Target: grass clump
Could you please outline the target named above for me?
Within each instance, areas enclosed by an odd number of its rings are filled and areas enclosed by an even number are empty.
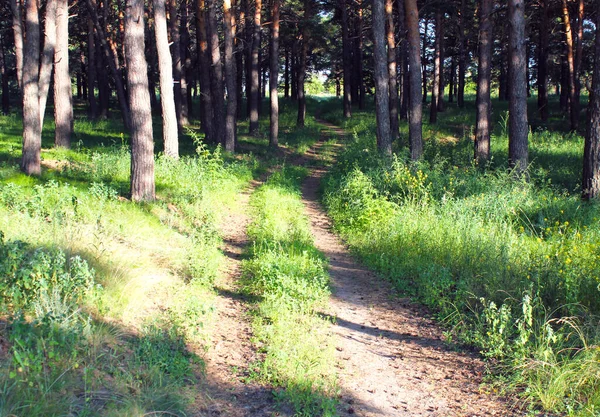
[[[327,322],[317,314],[318,309],[326,303],[329,295],[327,261],[314,246],[309,226],[300,197],[300,184],[306,173],[306,168],[285,166],[276,172],[253,194],[251,202],[254,210],[254,219],[248,231],[252,244],[249,258],[243,264],[245,291],[258,299],[255,310],[254,329],[256,341],[264,355],[258,366],[258,378],[284,388],[277,395],[277,399],[292,404],[297,415],[335,415],[335,379],[331,368],[334,360]]]
[[[589,416],[597,414],[600,395],[597,360],[600,341],[597,326],[600,309],[598,262],[600,258],[599,205],[580,202],[578,188],[578,172],[571,164],[573,152],[579,160],[583,149],[580,137],[541,130],[532,133],[530,143],[535,159],[529,168],[529,180],[517,179],[505,165],[495,161],[484,171],[472,166],[472,144],[468,129],[461,135],[448,138],[442,130],[453,122],[456,112],[451,111],[443,116],[439,130],[426,126],[425,158],[419,163],[409,162],[407,149],[399,146],[393,159],[382,159],[375,150],[374,116],[362,113],[346,125],[357,133],[347,143],[338,163],[326,177],[324,200],[337,228],[353,250],[369,265],[387,277],[400,289],[432,307],[451,328],[447,336],[479,347],[497,372],[510,376],[511,383],[536,406],[555,412]],[[493,154],[504,161],[507,144],[505,130],[500,119],[493,142]]]

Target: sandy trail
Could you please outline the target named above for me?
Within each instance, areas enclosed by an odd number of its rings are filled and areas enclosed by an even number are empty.
[[[451,350],[442,340],[442,330],[428,317],[427,310],[405,298],[398,298],[390,284],[376,277],[372,272],[358,264],[338,237],[332,233],[330,221],[319,203],[317,192],[325,168],[315,168],[303,184],[303,199],[311,225],[317,248],[329,258],[333,293],[328,311],[324,312],[334,320],[333,330],[336,338],[339,382],[342,392],[339,409],[340,415],[377,416],[508,416],[515,415],[502,399],[479,391],[484,365],[476,355]],[[323,121],[324,126],[322,139],[344,135],[341,130]],[[305,159],[318,158],[323,140],[307,153]]]

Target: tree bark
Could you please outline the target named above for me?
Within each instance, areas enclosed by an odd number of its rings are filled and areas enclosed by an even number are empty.
[[[490,142],[491,108],[490,90],[491,80],[492,52],[493,44],[493,27],[491,17],[493,6],[493,0],[481,0],[479,10],[479,43],[478,74],[476,104],[476,119],[475,150],[474,155],[476,163],[482,167],[490,160]]]
[[[466,74],[466,53],[465,42],[466,38],[465,33],[465,27],[467,8],[466,0],[461,0],[461,5],[459,13],[459,22],[458,45],[459,51],[458,74],[458,80],[457,103],[459,108],[464,108],[465,72]]]
[[[455,57],[453,54],[451,57],[449,84],[448,87],[449,87],[448,102],[453,104],[454,100],[455,80],[456,70]]]
[[[389,76],[387,63],[386,42],[386,33],[385,29],[386,15],[384,0],[373,0],[372,19],[374,47],[374,68],[375,90],[375,98],[377,129],[377,140],[378,150],[385,155],[391,155],[392,151],[391,147],[392,135],[390,125],[389,82]]]
[[[422,133],[422,106],[421,73],[420,39],[419,28],[419,17],[417,4],[417,0],[404,0],[407,34],[409,53],[409,74],[410,80],[409,90],[410,94],[409,107],[409,138],[411,157],[412,160],[417,160],[421,158],[423,152]]]
[[[284,98],[289,98],[290,80],[290,56],[288,47],[286,45],[285,50],[285,59],[284,80]]]
[[[207,32],[209,44],[211,68],[211,86],[213,109],[213,124],[217,142],[223,144],[225,140],[225,109],[224,96],[223,73],[223,68],[219,46],[219,38],[217,30],[217,13],[216,0],[207,0],[208,9],[207,18]]]
[[[98,108],[95,94],[96,82],[96,54],[94,25],[91,19],[88,19],[88,38],[87,74],[87,94],[89,106],[88,116],[92,119],[96,119],[98,116]]]
[[[596,13],[596,32],[593,73],[592,78],[592,90],[590,96],[588,108],[589,123],[585,140],[584,153],[584,160],[582,184],[582,197],[587,200],[592,199],[597,199],[600,195],[600,13]],[[600,10],[600,1],[596,1],[596,9]]]
[[[4,36],[0,32],[0,76],[2,80],[2,113],[6,115],[10,113],[10,107],[8,73],[5,56],[5,43]]]
[[[274,147],[278,147],[279,117],[278,83],[279,73],[279,57],[280,5],[280,0],[273,0],[272,8],[271,39],[270,64],[270,76],[269,74],[271,112],[270,113],[270,146]]]
[[[363,50],[364,46],[363,35],[363,5],[362,0],[357,0],[357,37],[356,44],[357,44],[355,61],[357,77],[357,81],[358,106],[359,110],[365,110],[365,99],[366,95],[363,72]]]
[[[171,54],[169,47],[166,13],[165,0],[153,0],[155,37],[158,60],[161,111],[163,130],[164,154],[175,159],[179,157],[178,128],[178,122],[176,113],[174,95],[173,71],[173,66]]]
[[[20,92],[23,93],[23,66],[24,62],[23,53],[23,44],[24,40],[22,18],[22,0],[11,0],[12,22],[13,32],[14,36],[15,52],[16,64],[17,82]]]
[[[199,65],[201,96],[203,120],[203,127],[207,141],[214,143],[218,140],[216,135],[213,114],[213,102],[211,88],[210,63],[210,59],[208,43],[208,37],[206,21],[206,13],[205,0],[197,0],[197,13],[196,13]]]
[[[226,151],[234,152],[236,141],[237,98],[236,76],[237,78],[236,63],[233,54],[234,41],[236,28],[235,27],[235,16],[232,10],[231,4],[231,0],[224,0],[223,12],[224,26],[224,45],[225,77],[227,92],[227,102],[225,124],[225,132],[223,146]]]
[[[68,48],[69,44],[68,21],[68,0],[58,0],[56,19],[57,23],[56,28],[56,46],[54,56],[54,115],[56,128],[55,131],[55,146],[58,147],[70,148],[71,140],[71,136],[73,129],[73,107],[71,77],[69,71],[69,52]]]
[[[403,120],[407,119],[409,95],[408,55],[408,51],[407,46],[405,17],[404,6],[404,0],[398,0],[397,4],[398,6],[398,19],[400,38],[398,50],[399,58],[399,67],[401,74],[401,86],[400,109],[400,118]]]
[[[181,88],[182,72],[181,50],[180,37],[180,22],[181,22],[178,10],[177,0],[169,0],[169,27],[171,43],[171,53],[173,65],[174,100],[178,123],[180,127],[185,125],[182,108],[185,98],[182,94]]]
[[[398,88],[397,77],[396,54],[396,49],[395,34],[393,14],[393,4],[392,0],[385,0],[386,29],[387,51],[389,99],[389,113],[391,136],[391,140],[394,141],[397,139],[399,132],[398,107]]]
[[[37,0],[25,0],[25,30],[24,47],[27,52],[24,56],[23,61],[23,143],[21,169],[26,175],[41,175],[41,129],[39,107],[39,91],[40,39],[39,5]]]
[[[435,124],[437,120],[438,103],[441,77],[441,56],[442,22],[442,12],[438,9],[435,14],[435,27],[436,33],[435,33],[434,56],[434,66],[432,88],[432,96],[430,108],[430,118],[429,120],[431,124]]]
[[[259,123],[260,89],[260,59],[259,59],[261,39],[261,16],[262,0],[255,0],[255,6],[253,26],[253,32],[251,54],[250,77],[250,115],[249,134],[253,136],[258,135]]]
[[[445,13],[442,11],[440,11],[439,28],[439,36],[436,29],[436,40],[439,44],[439,61],[438,88],[437,99],[436,103],[438,112],[444,112],[445,110],[444,94],[445,84],[445,76],[444,64],[445,60],[444,39],[444,25]]]
[[[427,65],[428,61],[426,53],[428,45],[428,33],[429,19],[426,17],[424,21],[423,46],[421,63],[422,67],[422,90],[423,94],[422,101],[423,103],[427,103]]]
[[[55,47],[56,43],[56,22],[57,0],[49,0],[46,5],[44,31],[44,44],[41,58],[39,74],[39,85],[38,89],[39,99],[39,111],[40,125],[43,127],[44,118],[52,73]]]
[[[579,104],[577,96],[575,60],[574,51],[573,31],[570,18],[570,14],[568,8],[567,0],[562,0],[562,4],[563,20],[565,29],[567,52],[569,97],[570,107],[570,127],[571,131],[575,131],[578,129],[579,119]]]
[[[519,174],[527,170],[528,160],[528,129],[526,84],[527,86],[526,72],[525,27],[524,0],[509,0],[509,24],[510,28],[509,35],[509,68],[511,92],[509,99],[509,163]]]
[[[346,0],[339,0],[338,3],[341,13],[342,47],[343,77],[343,112],[345,118],[351,118],[352,114],[352,95],[351,91],[352,89],[351,80],[352,76],[351,57],[351,49],[349,33],[348,16],[348,6]]]
[[[540,0],[540,20],[539,35],[538,60],[538,73],[537,77],[538,91],[537,103],[541,121],[547,122],[549,114],[548,109],[548,93],[547,89],[548,69],[548,57],[549,37],[550,29],[549,25],[548,0]]]
[[[302,28],[302,40],[301,51],[299,60],[298,79],[297,91],[298,99],[297,127],[304,127],[305,124],[306,110],[305,81],[307,68],[308,46],[309,48],[310,31],[311,7],[310,0],[304,0],[304,14]]]
[[[181,106],[181,123],[185,126],[189,125],[189,120],[191,116],[192,104],[190,90],[192,75],[192,66],[189,48],[190,38],[188,26],[188,14],[189,0],[182,0],[180,8],[181,12],[180,27],[180,54],[182,73],[179,87],[181,92],[182,101]]]
[[[237,105],[236,118],[240,119],[242,116],[243,88],[244,62],[243,63],[244,53],[245,9],[240,6],[240,0],[237,0],[238,10],[236,29],[235,47],[236,51],[235,57],[236,61],[236,101]]]
[[[127,68],[127,80],[129,100],[131,112],[131,196],[133,201],[151,201],[155,199],[154,163],[154,153],[151,107],[148,87],[147,64],[144,52],[144,0],[127,0],[125,19],[125,45]]]

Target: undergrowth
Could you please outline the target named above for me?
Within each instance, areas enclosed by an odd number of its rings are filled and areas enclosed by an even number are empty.
[[[359,113],[344,125],[352,134],[339,160],[325,180],[324,201],[338,231],[364,262],[379,271],[399,288],[433,308],[449,327],[447,336],[478,347],[497,372],[509,376],[512,386],[531,401],[532,406],[570,415],[591,416],[598,414],[600,403],[600,334],[597,329],[600,310],[600,279],[598,264],[600,260],[600,205],[580,202],[577,184],[583,147],[581,137],[538,129],[530,135],[532,161],[527,180],[517,178],[505,165],[507,141],[505,120],[501,116],[492,139],[494,160],[484,171],[472,166],[472,142],[468,126],[452,131],[452,123],[462,114],[451,110],[440,119],[439,126],[425,126],[425,156],[422,162],[411,163],[401,137],[392,159],[383,159],[376,152],[374,134],[375,120],[373,114]],[[338,111],[324,115],[334,121],[342,119]]]
[[[255,307],[254,328],[256,343],[264,357],[257,365],[258,372],[255,377],[283,388],[276,396],[278,400],[292,405],[297,416],[335,416],[335,379],[332,369],[334,358],[327,322],[317,314],[319,307],[326,303],[329,295],[329,281],[326,258],[314,247],[309,225],[300,196],[300,185],[307,172],[305,168],[285,166],[276,172],[253,194],[251,202],[254,214],[248,233],[252,243],[248,260],[243,265],[245,291],[259,300]]]

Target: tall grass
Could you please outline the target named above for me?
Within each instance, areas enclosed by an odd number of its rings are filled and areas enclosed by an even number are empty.
[[[532,163],[529,169],[529,181],[517,179],[503,162],[506,158],[507,140],[503,119],[499,120],[493,139],[494,162],[484,171],[472,166],[472,144],[468,125],[461,132],[445,130],[462,114],[452,109],[440,119],[439,127],[426,126],[425,159],[417,164],[409,162],[407,150],[398,143],[396,155],[389,161],[378,156],[373,135],[374,117],[365,113],[346,123],[346,128],[354,132],[335,166],[326,178],[324,200],[337,228],[355,252],[369,265],[378,270],[399,288],[435,309],[452,330],[447,335],[476,346],[496,364],[495,370],[508,375],[522,394],[548,410],[576,415],[596,415],[600,398],[600,382],[597,363],[600,338],[596,329],[600,308],[598,262],[600,258],[600,205],[581,203],[577,188],[582,148],[582,138],[541,129],[530,134]],[[340,120],[340,113],[329,113],[332,120]]]

